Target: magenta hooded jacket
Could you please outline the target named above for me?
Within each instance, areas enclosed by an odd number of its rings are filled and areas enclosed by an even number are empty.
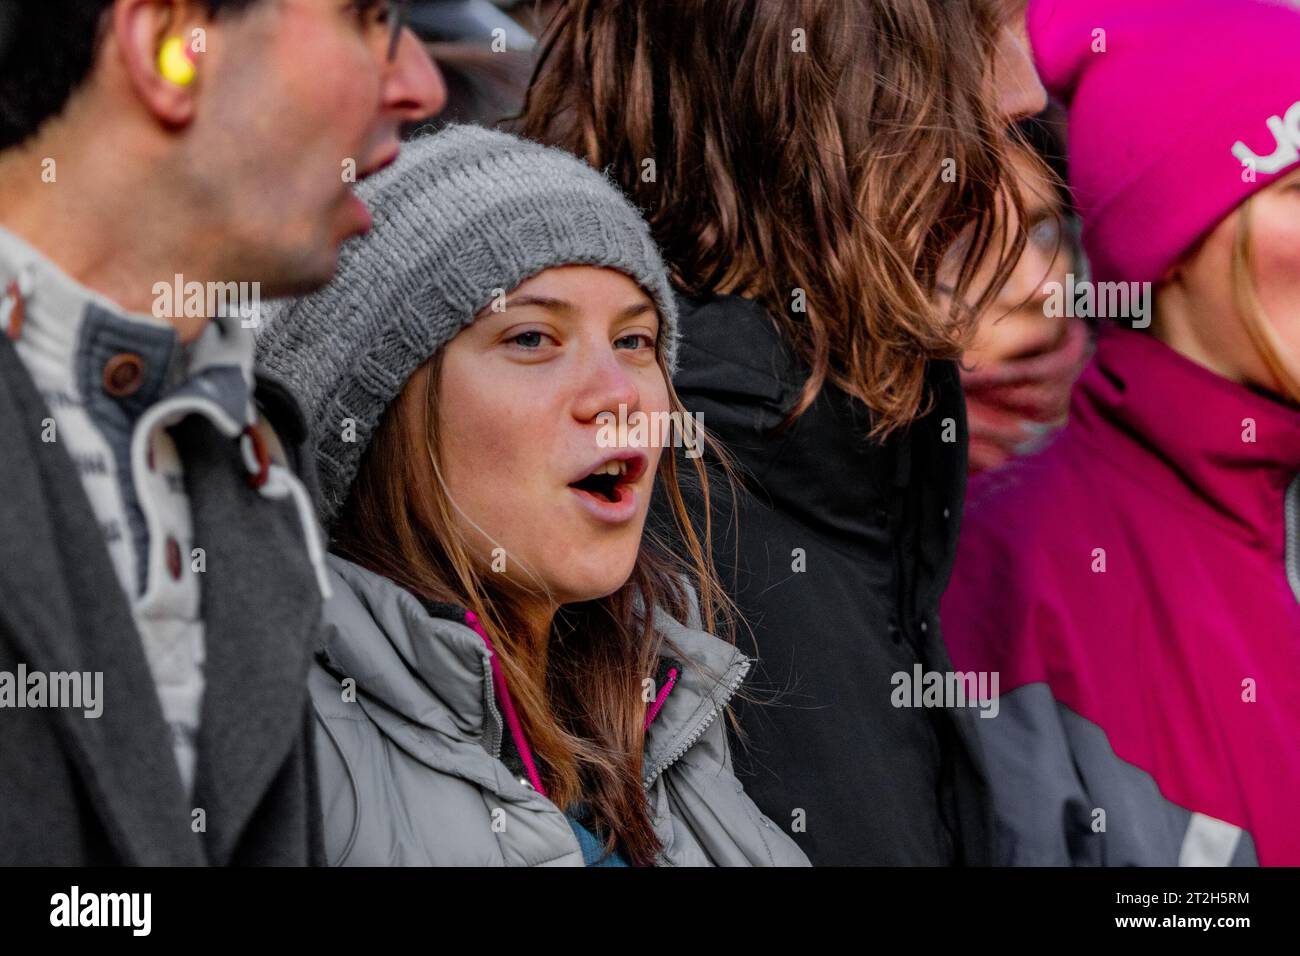
[[[1193,363],[1145,333],[1107,328],[1073,395],[1069,424],[1045,451],[972,481],[952,581],[942,606],[945,637],[957,671],[987,671],[998,675],[998,702],[977,720],[993,792],[1002,863],[1017,864],[1300,864],[1300,412]]]

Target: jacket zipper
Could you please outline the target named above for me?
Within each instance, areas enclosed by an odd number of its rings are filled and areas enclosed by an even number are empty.
[[[501,689],[500,702],[508,727],[526,771],[528,786],[546,797],[546,791],[536,768],[529,745],[514,710],[507,683],[496,659],[495,650],[476,614],[466,608],[464,613],[466,624],[480,636],[489,651],[489,670],[493,688],[499,680]],[[500,760],[500,739],[505,732],[498,731],[494,756]],[[502,715],[494,705],[493,711],[499,722]]]
[[[485,681],[485,699],[490,719],[491,717],[487,750],[494,759],[500,760],[504,733],[504,722],[496,703],[490,664],[486,669]]]
[[[665,759],[656,764],[643,778],[643,784],[648,789],[659,776],[691,748],[712,724],[739,688],[750,668],[751,664],[750,660],[745,660],[736,668],[735,675],[729,683],[725,695],[714,703],[710,710],[683,742]]]
[[[644,722],[643,731],[648,729],[662,708],[676,682],[679,672],[677,668],[670,668],[667,679],[648,712]]]
[[[1300,604],[1300,473],[1288,485],[1285,497],[1284,515],[1285,519],[1285,564],[1287,577],[1293,596]]]

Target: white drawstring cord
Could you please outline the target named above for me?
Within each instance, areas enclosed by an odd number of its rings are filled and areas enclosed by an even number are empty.
[[[325,553],[314,507],[304,486],[288,469],[272,463],[268,469],[267,481],[258,489],[262,494],[271,498],[279,499],[288,495],[294,501],[307,546],[309,558],[316,574],[317,582],[324,600],[329,600],[332,594],[325,562]]]

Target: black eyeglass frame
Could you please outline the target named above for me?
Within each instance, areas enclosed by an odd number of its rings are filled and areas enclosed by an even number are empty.
[[[409,17],[410,0],[388,0],[390,33],[386,59],[390,62],[395,60],[402,31],[406,25]]]

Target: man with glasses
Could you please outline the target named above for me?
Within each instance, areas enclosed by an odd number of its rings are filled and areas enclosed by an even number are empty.
[[[396,157],[400,126],[438,112],[445,97],[440,76],[404,23],[406,3],[356,0],[0,0],[0,651],[0,864],[303,864],[321,859],[305,683],[322,594],[321,549],[306,489],[294,472],[306,430],[287,392],[252,371],[252,339],[261,298],[309,291],[332,278],[339,244],[369,228],[370,218],[352,186]]]

